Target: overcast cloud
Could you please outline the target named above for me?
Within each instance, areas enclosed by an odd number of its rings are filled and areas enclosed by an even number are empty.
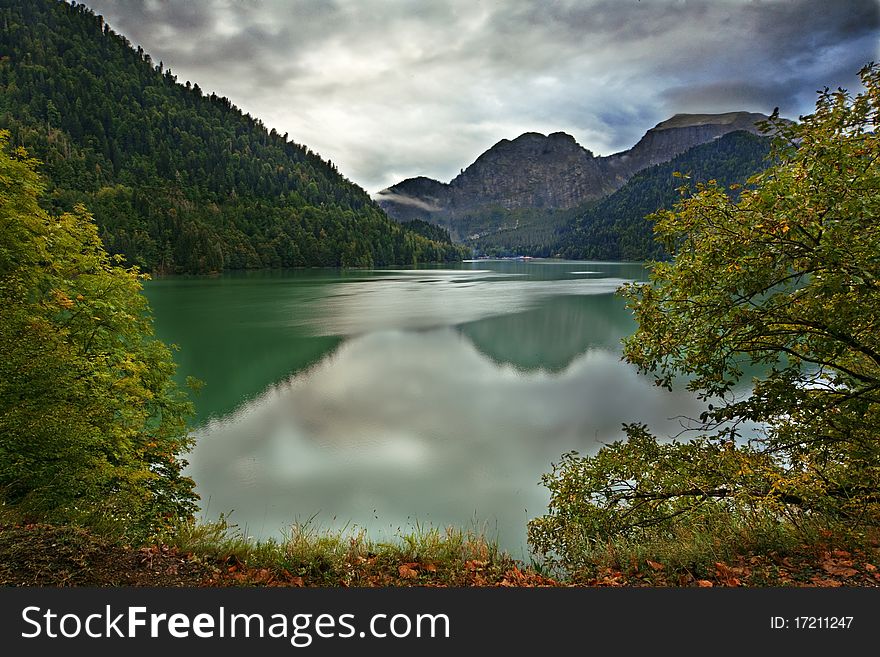
[[[599,156],[631,147],[647,129],[678,112],[771,111],[775,106],[791,119],[813,111],[817,90],[827,86],[858,90],[857,70],[879,57],[880,7],[877,0],[557,0],[203,0],[174,2],[157,0],[86,0],[110,25],[186,81],[226,97],[246,112],[337,164],[343,174],[372,192],[411,176],[424,174],[447,182],[493,143],[529,131],[566,131]]]

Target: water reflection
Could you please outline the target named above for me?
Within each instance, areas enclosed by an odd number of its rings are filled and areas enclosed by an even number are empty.
[[[314,516],[324,525],[365,527],[379,540],[421,525],[485,528],[516,556],[525,556],[526,521],[544,512],[549,498],[539,479],[565,451],[594,452],[601,443],[622,438],[621,422],[644,421],[661,434],[676,434],[681,428],[675,416],[697,416],[702,409],[690,395],[665,393],[619,360],[619,339],[633,329],[633,320],[613,291],[624,281],[646,277],[641,265],[612,263],[477,263],[455,268],[345,272],[319,271],[154,281],[147,286],[161,339],[179,344],[180,374],[202,377],[208,385],[196,401],[200,416],[188,473],[195,478],[207,518],[227,512],[254,537],[280,536],[290,522]]]
[[[486,318],[519,313],[533,308],[550,298],[564,296],[610,295],[628,279],[616,278],[570,278],[559,280],[537,280],[533,278],[520,278],[521,274],[478,271],[416,271],[401,275],[385,274],[381,277],[331,286],[322,297],[313,299],[304,304],[299,299],[286,305],[293,323],[303,323],[319,335],[355,335],[387,329],[421,329],[461,324]]]
[[[690,396],[665,394],[621,364],[616,353],[594,348],[574,359],[565,371],[555,374],[545,371],[527,372],[489,360],[454,328],[426,331],[381,331],[350,340],[316,367],[275,386],[237,412],[200,430],[190,470],[215,512],[236,509],[233,518],[246,521],[253,535],[274,535],[294,518],[304,519],[317,512],[326,524],[352,523],[388,535],[417,521],[438,526],[466,526],[475,518],[487,523],[505,547],[517,553],[525,547],[525,522],[545,509],[548,498],[538,479],[561,454],[572,449],[589,453],[600,443],[619,438],[621,420],[648,422],[660,431],[677,432],[680,425],[670,417],[679,413],[698,414],[700,410]]]
[[[525,371],[542,369],[558,372],[568,367],[576,357],[591,348],[602,348],[613,352],[618,350],[621,336],[636,328],[630,314],[618,299],[608,293],[587,299],[579,296],[562,296],[546,298],[533,308],[521,313],[502,315],[460,325],[457,329],[471,341],[479,351],[497,363],[510,365]]]

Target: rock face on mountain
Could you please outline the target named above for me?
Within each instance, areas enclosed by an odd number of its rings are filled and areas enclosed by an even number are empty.
[[[607,172],[615,178],[614,190],[619,187],[637,172],[643,169],[669,160],[697,145],[709,142],[731,132],[743,130],[756,134],[761,134],[756,125],[770,117],[760,113],[732,112],[723,114],[677,114],[651,129],[629,150],[603,158]]]
[[[511,140],[504,139],[478,157],[476,161],[448,184],[425,177],[407,179],[379,192],[375,198],[390,217],[400,221],[423,219],[431,221],[455,219],[486,208],[499,207],[509,211],[524,208],[549,209],[567,209],[612,193],[637,172],[652,165],[668,161],[692,147],[737,130],[745,130],[758,134],[756,123],[769,117],[758,113],[734,112],[723,114],[678,114],[652,128],[630,150],[600,158],[577,143],[571,135],[559,132],[548,135],[530,132]]]
[[[511,140],[503,140],[484,153],[470,166],[449,184],[449,208],[454,211],[467,211],[475,206],[494,205],[509,209],[525,207],[550,208],[570,207],[601,192],[605,177],[598,160],[591,152],[578,144],[572,136],[559,132],[546,136],[530,132]]]

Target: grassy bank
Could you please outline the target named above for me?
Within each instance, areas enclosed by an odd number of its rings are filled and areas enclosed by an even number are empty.
[[[235,586],[353,587],[425,586],[429,587],[540,586],[690,587],[728,586],[745,587],[780,586],[880,586],[880,535],[843,538],[816,533],[809,541],[784,539],[771,543],[732,542],[733,536],[710,536],[697,532],[644,543],[622,542],[593,549],[578,572],[564,574],[514,560],[481,535],[455,529],[420,529],[388,542],[372,542],[363,531],[347,532],[324,530],[307,524],[294,526],[282,541],[251,541],[235,527],[223,521],[209,524],[187,523],[148,545],[130,545],[119,539],[77,526],[27,522],[6,513],[0,521],[0,586],[95,586],[212,587]]]

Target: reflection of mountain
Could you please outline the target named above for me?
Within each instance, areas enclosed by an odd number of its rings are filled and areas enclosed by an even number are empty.
[[[487,358],[457,329],[445,326],[437,329],[376,331],[345,339],[333,353],[307,370],[271,386],[232,413],[199,427],[187,474],[194,477],[207,512],[234,510],[233,520],[255,537],[274,536],[291,521],[318,515],[320,526],[355,526],[390,537],[415,521],[427,527],[468,526],[486,523],[504,550],[525,550],[525,522],[548,503],[545,491],[535,483],[566,451],[594,454],[600,444],[621,438],[621,422],[645,422],[660,435],[679,434],[678,416],[696,417],[705,407],[684,390],[671,393],[654,386],[610,350],[590,348],[559,373],[544,369],[522,372]],[[583,333],[612,345],[616,341],[599,322],[591,328],[589,318],[605,306],[616,319],[626,311],[607,294],[596,304],[561,303],[548,313],[560,327],[547,338]],[[528,330],[510,343],[526,352],[532,344]],[[534,335],[542,333],[537,314],[522,312],[522,320],[534,319]],[[487,324],[504,330],[507,323]]]
[[[200,424],[210,418],[223,417],[264,392],[269,384],[285,380],[292,375],[308,371],[332,356],[343,342],[341,337],[288,338],[285,344],[278,340],[242,340],[234,348],[200,349],[195,358],[180,358],[188,366],[192,361],[192,369],[181,368],[185,371],[198,371],[206,385],[204,389],[195,399],[197,414],[196,422]],[[237,372],[235,386],[228,383],[229,370]]]
[[[546,300],[534,308],[520,313],[492,317],[460,325],[457,329],[484,355],[499,364],[509,364],[522,371],[544,370],[558,372],[565,370],[577,356],[592,348],[603,348],[617,352],[620,346],[620,336],[629,334],[635,326],[621,299],[609,294],[584,296],[558,296]]]

